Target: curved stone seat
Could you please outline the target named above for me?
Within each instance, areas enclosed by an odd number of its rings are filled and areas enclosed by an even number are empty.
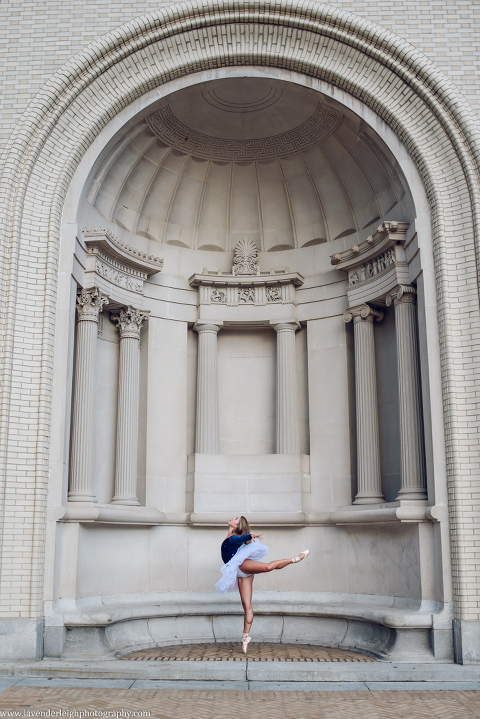
[[[254,599],[255,618],[254,633],[258,641],[311,644],[364,651],[378,658],[403,662],[449,660],[451,656],[442,648],[448,646],[448,638],[451,632],[451,620],[447,606],[431,601],[421,601],[392,597],[323,593],[279,592],[257,592]],[[74,659],[119,657],[134,650],[175,644],[237,641],[242,632],[243,616],[237,594],[222,596],[210,592],[174,592],[128,595],[110,595],[55,602],[46,621],[45,636],[46,656],[63,656]]]

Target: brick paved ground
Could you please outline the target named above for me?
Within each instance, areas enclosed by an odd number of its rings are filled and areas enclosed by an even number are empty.
[[[338,691],[334,692],[270,691],[231,691],[163,689],[159,690],[81,689],[11,687],[0,695],[0,711],[15,710],[28,717],[30,712],[61,710],[77,711],[88,710],[150,712],[151,719],[252,719],[256,717],[263,719],[468,719],[480,716],[480,691]]]
[[[243,661],[266,661],[289,662],[293,661],[316,662],[371,662],[375,660],[364,654],[351,651],[307,645],[279,644],[271,643],[257,643],[253,641],[249,646],[247,658],[242,652],[240,643],[203,644],[163,647],[137,651],[124,656],[122,660],[149,661]]]

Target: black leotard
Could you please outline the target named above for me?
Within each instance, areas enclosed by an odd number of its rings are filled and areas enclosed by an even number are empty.
[[[225,564],[236,554],[241,545],[251,540],[252,538],[251,534],[244,535],[232,535],[224,540],[221,546],[221,551],[222,559]]]

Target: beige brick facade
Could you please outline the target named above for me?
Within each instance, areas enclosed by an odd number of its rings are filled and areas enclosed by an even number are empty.
[[[195,71],[240,65],[282,68],[325,81],[364,103],[384,121],[406,147],[423,181],[431,210],[441,356],[455,611],[456,619],[480,622],[479,548],[480,508],[480,465],[479,460],[480,386],[479,366],[480,311],[477,291],[479,251],[480,190],[479,179],[480,135],[477,116],[480,85],[478,39],[472,29],[477,20],[478,3],[395,3],[386,8],[379,2],[346,3],[192,3],[168,4],[86,2],[4,2],[0,8],[6,43],[1,143],[6,147],[1,184],[2,284],[2,323],[1,465],[3,506],[1,572],[1,617],[15,619],[43,617],[45,542],[58,267],[62,211],[69,184],[86,151],[102,129],[123,109],[152,89]]]

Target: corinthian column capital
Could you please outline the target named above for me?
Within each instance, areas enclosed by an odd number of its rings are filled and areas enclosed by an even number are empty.
[[[386,302],[387,306],[391,306],[392,302],[396,305],[400,303],[407,304],[416,304],[416,290],[414,286],[410,285],[399,285],[386,296]]]
[[[117,328],[119,331],[121,339],[129,338],[139,340],[140,338],[140,331],[143,323],[148,320],[148,313],[142,312],[135,308],[129,306],[125,308],[122,308],[118,314],[112,314],[111,316],[113,321],[117,323]]]
[[[98,323],[99,314],[103,311],[103,306],[109,303],[108,297],[100,292],[97,288],[90,290],[82,289],[77,296],[77,315],[78,321],[89,321]]]
[[[384,313],[381,311],[374,308],[367,304],[363,304],[355,307],[349,308],[344,312],[343,318],[346,323],[353,321],[354,323],[363,322],[368,322],[373,323],[374,319],[379,322],[383,319]]]

